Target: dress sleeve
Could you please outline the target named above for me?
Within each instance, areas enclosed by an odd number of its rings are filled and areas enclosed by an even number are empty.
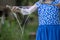
[[[60,0],[55,0],[52,4],[57,5],[55,4],[60,4]]]
[[[40,7],[41,3],[39,1],[35,3],[37,7]]]

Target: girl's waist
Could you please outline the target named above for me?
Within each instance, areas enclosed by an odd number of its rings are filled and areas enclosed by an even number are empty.
[[[40,23],[37,25],[42,26],[60,26],[60,23]]]

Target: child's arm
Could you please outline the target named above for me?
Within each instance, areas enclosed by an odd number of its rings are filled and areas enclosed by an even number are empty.
[[[58,6],[60,9],[60,3],[55,6]]]
[[[30,9],[25,9],[21,8],[21,9],[18,7],[13,7],[12,10],[14,10],[16,12],[22,13],[23,15],[27,15],[32,13],[33,12],[37,9],[37,5],[35,3],[34,5],[29,8]],[[17,9],[18,9],[18,10],[17,11]]]
[[[33,6],[28,9],[21,9],[21,13],[24,15],[26,15],[30,14],[36,10],[37,8],[36,4],[33,5]]]

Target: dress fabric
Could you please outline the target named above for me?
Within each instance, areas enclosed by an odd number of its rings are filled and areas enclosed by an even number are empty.
[[[42,25],[38,27],[38,30],[36,34],[36,40],[60,40],[60,25]]]
[[[60,0],[54,0],[56,1],[49,3],[51,4],[42,4],[38,2],[36,4],[38,8],[38,20],[39,24],[38,29],[36,35],[36,40],[60,40],[60,24],[59,11],[60,11],[58,6],[54,6],[59,3],[60,3]]]

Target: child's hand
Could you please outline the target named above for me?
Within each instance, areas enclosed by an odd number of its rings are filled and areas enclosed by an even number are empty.
[[[14,12],[20,12],[21,9],[19,7],[13,6],[11,10]]]

